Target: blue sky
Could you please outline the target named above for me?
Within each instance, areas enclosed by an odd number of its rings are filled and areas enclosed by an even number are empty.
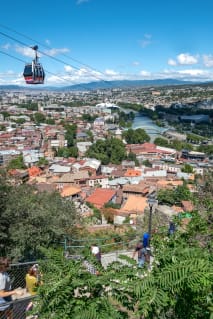
[[[133,0],[129,1],[103,0],[39,0],[35,1],[27,0],[6,0],[1,2],[0,19],[0,84],[13,84],[24,85],[24,80],[22,74],[25,62],[30,62],[33,56],[33,52],[29,47],[35,44],[39,44],[40,60],[46,72],[46,78],[45,85],[65,86],[74,84],[100,80],[143,79],[172,78],[196,81],[202,81],[213,80],[213,43],[212,39],[213,29],[213,0],[174,0]]]

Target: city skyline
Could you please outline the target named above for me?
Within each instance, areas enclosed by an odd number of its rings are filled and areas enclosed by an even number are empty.
[[[24,79],[22,75],[25,62],[32,62],[34,51],[29,47],[38,43],[40,60],[46,72],[45,86],[65,86],[102,80],[108,81],[115,80],[139,80],[162,79],[170,78],[189,81],[213,81],[213,45],[211,39],[211,35],[213,28],[213,21],[211,15],[213,4],[211,0],[195,3],[191,0],[185,1],[181,0],[174,4],[169,1],[151,1],[145,3],[141,0],[120,2],[100,0],[77,0],[60,2],[44,1],[39,0],[34,4],[29,5],[29,1],[23,0],[18,3],[13,0],[1,4],[0,21],[0,85],[9,84],[25,85]]]

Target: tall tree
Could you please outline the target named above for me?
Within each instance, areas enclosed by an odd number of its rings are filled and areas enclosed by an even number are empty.
[[[101,160],[102,164],[114,163],[115,164],[120,164],[122,160],[126,158],[126,152],[124,143],[120,140],[115,138],[108,138],[110,139],[102,140],[97,140],[97,142],[90,146],[90,147],[87,152],[87,156],[93,158],[95,158]]]
[[[40,193],[34,188],[29,185],[20,185],[18,186],[12,187],[12,191],[7,195],[7,201],[4,205],[4,211],[2,211],[0,225],[4,225],[7,224],[7,241],[2,248],[7,251],[7,254],[14,258],[30,259],[35,258],[38,256],[39,249],[41,246],[48,247],[58,241],[65,234],[75,230],[75,226],[79,219],[72,202],[63,200],[58,192],[50,193],[44,192]]]

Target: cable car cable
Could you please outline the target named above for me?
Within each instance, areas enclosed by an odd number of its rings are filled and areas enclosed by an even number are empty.
[[[40,53],[58,62],[63,64],[64,65],[68,65],[77,70],[81,70],[81,69],[60,59],[54,57],[44,52],[39,50]],[[7,37],[16,42],[28,48],[30,47],[25,43],[15,38],[4,33],[0,31],[0,35],[1,34],[6,37]],[[90,72],[91,77],[93,77],[97,79],[102,81],[107,84],[108,87],[107,87],[103,89],[112,88],[112,85],[107,81],[95,75]],[[99,71],[94,69],[89,66],[88,65],[89,69],[96,71],[97,72],[101,72]],[[18,32],[14,31],[11,31],[24,36],[25,38],[25,36]],[[5,27],[9,30],[13,30],[12,29]],[[31,40],[31,38],[30,37],[26,37],[27,38]],[[82,64],[82,65],[87,66],[86,64]],[[76,62],[80,63],[80,62],[76,60]],[[0,26],[2,26],[4,27],[1,23]],[[45,47],[42,43],[41,45]],[[88,90],[88,88],[84,88],[87,90]],[[64,56],[69,57],[67,56],[63,54]],[[82,84],[77,84],[80,85]],[[38,41],[37,43],[39,43]],[[46,47],[48,47],[47,45]],[[71,57],[70,59],[72,59]],[[87,70],[89,71],[91,70]],[[49,71],[48,73],[50,73]]]
[[[0,26],[10,31],[14,32],[14,33],[22,36],[23,37],[24,37],[29,40],[35,42],[44,47],[51,50],[52,48],[49,46],[38,41],[37,41],[34,39],[28,36],[16,31],[16,30],[13,29],[8,27],[1,24],[0,25]],[[101,74],[105,76],[105,74],[101,71],[92,67],[91,66],[80,61],[67,55],[63,53],[61,53],[61,55],[67,58],[90,69],[100,73]],[[103,80],[102,78],[101,80]]]
[[[100,81],[102,81],[107,84],[108,87],[104,88],[104,89],[108,88],[113,88],[111,84],[106,80],[93,74],[90,70],[92,70],[100,73],[105,76],[105,74],[100,71],[95,69],[90,66],[68,56],[62,53],[62,55],[74,61],[87,67],[89,67],[90,75]],[[66,62],[60,59],[54,57],[44,52],[39,50],[40,53],[64,65],[68,65],[77,70],[81,70],[80,68]],[[29,48],[30,46],[23,42],[19,40],[0,31],[0,34],[13,40],[24,46]],[[12,31],[13,32],[29,39],[35,42],[39,43],[41,42],[35,41],[31,38],[24,35],[10,28],[6,27],[1,24],[0,25],[7,29]],[[40,44],[43,46],[49,49],[53,49],[52,48],[46,45]],[[124,86],[123,83],[122,86]],[[118,79],[117,81],[119,81]],[[127,86],[126,88],[128,88]]]
[[[44,52],[39,50],[38,52],[39,52],[44,55],[58,62],[63,64],[64,65],[68,65],[72,67],[77,70],[81,70],[81,69],[66,62],[52,56]],[[9,35],[5,34],[5,33],[0,31],[0,34],[20,44],[24,46],[25,47],[29,48],[30,46],[23,42]],[[104,80],[100,78],[99,78],[93,74],[90,74],[92,78],[93,77],[98,79],[99,80],[103,80],[101,81],[108,83],[106,84],[111,85],[107,82],[109,81]]]
[[[69,83],[69,84],[73,82],[60,76],[59,75],[45,69],[44,68],[45,73],[47,73],[51,75],[55,76],[59,79],[63,81],[65,81]],[[10,57],[19,61],[25,64],[27,62],[23,60],[14,56],[15,55],[12,55],[1,50],[0,49],[0,53]],[[87,91],[88,91],[88,88],[85,87],[81,84],[76,84],[79,86],[83,88]]]

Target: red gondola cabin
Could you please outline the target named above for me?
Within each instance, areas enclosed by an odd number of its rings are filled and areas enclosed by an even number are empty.
[[[26,84],[42,84],[44,83],[45,73],[42,66],[38,61],[37,50],[38,50],[38,46],[35,46],[31,48],[35,51],[35,59],[31,62],[33,63],[27,63],[25,66],[24,70],[23,75],[25,79]]]

